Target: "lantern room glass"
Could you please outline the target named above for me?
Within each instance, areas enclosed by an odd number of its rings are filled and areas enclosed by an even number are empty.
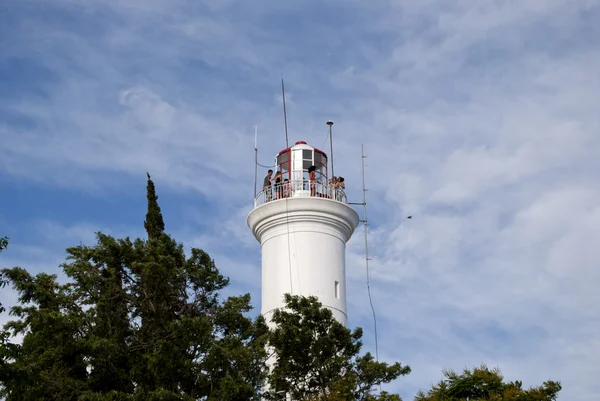
[[[310,149],[303,148],[297,149],[289,148],[282,151],[275,157],[276,171],[281,171],[282,175],[282,180],[288,179],[292,182],[296,190],[309,190],[309,181],[308,169],[314,165],[316,169],[316,182],[326,186],[328,182],[327,157],[325,153],[317,149],[312,148]]]
[[[276,158],[276,167],[277,167],[276,171],[281,171],[282,175],[282,180],[286,179],[291,180],[290,150],[289,149],[281,152]]]

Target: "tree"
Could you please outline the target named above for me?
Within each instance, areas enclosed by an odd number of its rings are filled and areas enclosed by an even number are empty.
[[[398,396],[385,393],[374,395],[374,387],[382,383],[388,383],[410,372],[410,368],[397,363],[391,365],[375,361],[370,353],[360,356],[362,331],[359,327],[352,332],[336,320],[329,309],[323,307],[316,297],[302,297],[285,294],[285,308],[274,311],[272,319],[274,326],[269,335],[269,346],[272,350],[274,359],[273,368],[269,378],[270,394],[266,394],[269,399],[277,399],[278,394],[289,393],[293,399],[304,400],[382,400],[399,400]]]
[[[133,245],[129,239],[116,239],[97,232],[97,245],[93,247],[83,246],[67,248],[67,261],[62,266],[67,276],[73,279],[69,288],[78,305],[88,306],[85,312],[86,355],[89,360],[90,371],[87,379],[90,392],[113,392],[126,394],[134,391],[130,373],[135,353],[131,352],[129,345],[135,336],[130,318],[132,307],[132,297],[128,289],[131,282],[127,278],[127,267],[135,262],[136,255],[133,249]]]
[[[509,382],[505,383],[499,368],[490,369],[483,365],[472,370],[466,369],[460,375],[450,369],[443,372],[445,378],[430,389],[427,393],[419,392],[414,401],[473,401],[478,400],[501,401],[553,401],[557,399],[558,394],[562,388],[559,382],[547,381],[540,386],[527,389],[523,389],[520,381]]]
[[[19,304],[10,310],[17,319],[5,325],[0,344],[0,398],[5,397],[7,401],[33,399],[70,400],[250,400],[258,394],[265,378],[266,338],[268,330],[262,318],[251,319],[246,314],[251,310],[249,294],[223,299],[220,293],[229,283],[206,252],[194,248],[187,257],[182,246],[166,233],[153,182],[148,174],[147,196],[148,208],[144,225],[148,235],[147,239],[118,239],[98,232],[96,245],[67,248],[67,261],[62,266],[69,282],[58,284],[56,277],[41,273],[34,277],[22,268],[4,269],[1,273],[19,294]],[[10,343],[10,336],[23,334],[22,344]]]
[[[34,277],[22,268],[17,267],[10,269],[4,269],[3,274],[18,292],[20,304],[11,308],[11,313],[21,320],[8,322],[5,326],[2,335],[3,342],[0,346],[0,383],[4,386],[0,390],[0,397],[5,396],[7,401],[37,399],[76,400],[78,395],[85,387],[86,369],[83,339],[83,315],[81,309],[75,305],[67,287],[56,282],[56,276],[42,273]],[[8,343],[8,332],[12,335],[24,335],[21,345]]]
[[[165,226],[164,223],[160,208],[157,201],[158,197],[155,190],[155,186],[151,178],[149,173],[147,173],[147,199],[148,205],[145,224],[144,225],[148,235],[149,239],[155,239],[161,236],[164,231]]]
[[[0,253],[5,249],[7,248],[8,244],[8,237],[1,237],[0,240]],[[6,281],[4,280],[1,271],[0,274],[0,288],[2,288],[6,285]],[[4,308],[0,302],[0,313],[4,312]]]

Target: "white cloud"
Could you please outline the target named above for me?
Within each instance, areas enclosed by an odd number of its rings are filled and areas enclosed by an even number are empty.
[[[374,304],[380,321],[380,353],[384,359],[399,359],[413,367],[413,373],[396,384],[406,399],[441,378],[441,368],[458,368],[483,362],[499,365],[509,379],[523,379],[526,385],[538,384],[550,377],[564,381],[563,399],[588,400],[600,394],[594,380],[598,359],[597,263],[600,220],[598,180],[600,145],[598,107],[600,54],[593,40],[600,32],[594,21],[600,12],[594,1],[416,2],[337,2],[327,5],[260,2],[254,4],[140,1],[60,2],[61,6],[79,16],[88,29],[76,24],[71,29],[23,11],[21,34],[0,56],[0,62],[20,56],[40,65],[49,73],[36,96],[0,96],[0,113],[28,120],[27,124],[0,123],[0,167],[6,177],[112,194],[149,170],[162,191],[195,191],[211,209],[190,211],[188,222],[172,229],[177,239],[206,249],[235,280],[236,290],[247,279],[255,292],[256,267],[246,254],[258,255],[258,245],[247,230],[245,219],[251,200],[253,178],[252,126],[259,124],[260,161],[267,164],[284,143],[279,84],[284,73],[291,142],[301,139],[328,150],[326,120],[333,118],[336,173],[345,176],[351,200],[360,200],[360,143],[366,144]],[[351,321],[364,326],[367,347],[372,348],[371,318],[365,285],[362,232],[358,230],[348,247],[349,301]],[[66,222],[56,231],[49,225],[43,231],[53,234],[29,246],[56,250],[80,239],[87,243],[96,224],[72,225]]]

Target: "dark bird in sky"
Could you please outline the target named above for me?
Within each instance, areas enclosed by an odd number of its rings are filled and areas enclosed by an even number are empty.
[[[408,219],[412,219],[412,215],[411,215],[406,218]]]

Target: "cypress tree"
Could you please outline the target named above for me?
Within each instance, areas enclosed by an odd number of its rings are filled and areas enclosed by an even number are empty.
[[[155,391],[176,391],[178,383],[174,369],[181,368],[179,354],[182,350],[177,350],[176,342],[172,341],[172,329],[178,326],[177,322],[181,317],[181,313],[186,302],[184,265],[186,260],[182,245],[164,233],[164,223],[154,183],[147,172],[147,198],[148,206],[144,225],[148,235],[148,241],[134,241],[134,253],[138,255],[133,268],[137,279],[133,286],[133,314],[140,319],[141,324],[138,328],[133,345],[134,349],[142,351],[134,364],[131,374],[140,391],[148,396]]]
[[[148,208],[144,225],[148,235],[148,239],[154,239],[159,238],[164,231],[165,227],[160,208],[157,201],[158,197],[156,194],[155,186],[151,178],[149,173],[147,173],[147,196]]]

